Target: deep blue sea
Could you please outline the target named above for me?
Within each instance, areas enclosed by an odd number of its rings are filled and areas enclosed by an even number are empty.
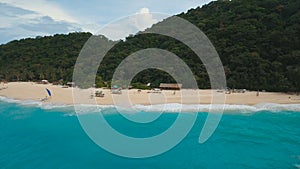
[[[199,112],[196,123],[182,142],[172,149],[158,156],[141,159],[134,159],[121,157],[110,153],[104,150],[94,143],[86,134],[83,130],[72,108],[64,108],[46,109],[38,106],[24,105],[17,103],[9,103],[0,101],[0,169],[7,169],[99,169],[201,169],[213,168],[244,169],[291,169],[300,168],[300,112],[294,111],[277,111],[239,112],[232,113],[228,112],[224,114],[217,129],[210,139],[203,144],[198,144],[198,139],[200,131],[207,116],[206,112]],[[106,113],[105,118],[117,129],[130,135],[144,135],[162,132],[161,130],[167,128],[177,117],[177,113],[165,113],[151,125],[158,125],[159,127],[146,128],[146,126],[139,126],[132,123],[127,123],[120,115],[116,114],[114,109],[105,108]]]

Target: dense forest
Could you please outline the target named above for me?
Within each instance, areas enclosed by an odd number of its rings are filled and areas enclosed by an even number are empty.
[[[245,88],[251,90],[284,91],[300,92],[300,0],[233,0],[229,1],[223,0],[219,0],[178,15],[176,15],[187,20],[201,29],[209,38],[214,45],[219,55],[224,66],[227,80],[227,86],[231,88]],[[57,35],[16,40],[0,46],[0,80],[15,81],[17,80],[22,81],[47,79],[50,81],[57,81],[61,79],[65,81],[72,81],[72,76],[73,68],[79,53],[84,44],[92,34],[88,33],[71,33],[67,35]],[[199,88],[210,88],[209,79],[205,67],[194,53],[186,46],[180,42],[171,38],[159,35],[151,34],[138,34],[119,41],[110,51],[104,59],[99,68],[97,78],[97,86],[102,86],[111,80],[114,71],[121,61],[129,55],[142,49],[151,48],[156,48],[165,49],[179,56],[190,67],[194,74],[198,84]],[[134,87],[143,87],[143,84],[150,82],[155,86],[162,82],[173,82],[174,80],[166,73],[156,70],[147,70],[140,72],[133,80]]]

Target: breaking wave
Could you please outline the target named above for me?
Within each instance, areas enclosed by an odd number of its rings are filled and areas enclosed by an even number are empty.
[[[185,104],[171,103],[169,104],[145,105],[134,105],[130,108],[124,108],[129,110],[134,109],[135,111],[152,112],[218,112],[225,111],[223,112],[251,113],[265,111],[277,112],[284,111],[300,112],[300,104],[283,104],[267,103],[263,103],[255,105],[247,105],[215,104],[214,105],[208,104]],[[57,109],[63,109],[74,110],[74,105],[62,104],[45,103],[45,102],[30,100],[18,100],[4,97],[0,96],[0,101],[8,103],[13,103],[18,104],[22,106],[32,106],[39,107],[42,109],[50,110]],[[76,106],[77,113],[95,112],[99,112],[99,110],[102,110],[116,108],[114,105],[93,105],[81,104]],[[120,109],[120,107],[117,108]]]

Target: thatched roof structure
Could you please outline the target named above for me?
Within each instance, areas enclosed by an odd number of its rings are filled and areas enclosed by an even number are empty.
[[[172,83],[161,83],[159,87],[162,89],[167,90],[180,90],[182,86],[182,84]]]

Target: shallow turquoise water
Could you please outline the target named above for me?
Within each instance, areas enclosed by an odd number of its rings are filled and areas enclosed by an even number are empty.
[[[155,157],[142,159],[132,159],[120,157],[109,153],[98,146],[85,134],[72,110],[63,109],[59,110],[45,110],[38,107],[23,106],[13,103],[0,102],[0,168],[23,169],[41,168],[46,169],[52,169],[57,168],[62,169],[123,168],[121,169],[149,168],[154,169],[159,168],[163,169],[170,168],[174,169],[195,168],[231,168],[235,169],[270,168],[296,168],[300,161],[300,112],[289,112],[285,111],[275,112],[264,111],[244,114],[242,113],[227,113],[223,116],[218,128],[212,137],[205,144],[199,144],[198,141],[199,134],[207,115],[206,113],[199,113],[196,123],[188,135],[181,143],[171,150],[165,153]],[[173,123],[178,114],[165,113],[158,120],[150,124],[151,127],[127,122],[119,114],[109,114],[105,115],[106,119],[115,129],[125,134],[137,137],[145,137],[154,135],[161,132],[166,129]],[[106,112],[115,111],[112,109],[106,108]]]

